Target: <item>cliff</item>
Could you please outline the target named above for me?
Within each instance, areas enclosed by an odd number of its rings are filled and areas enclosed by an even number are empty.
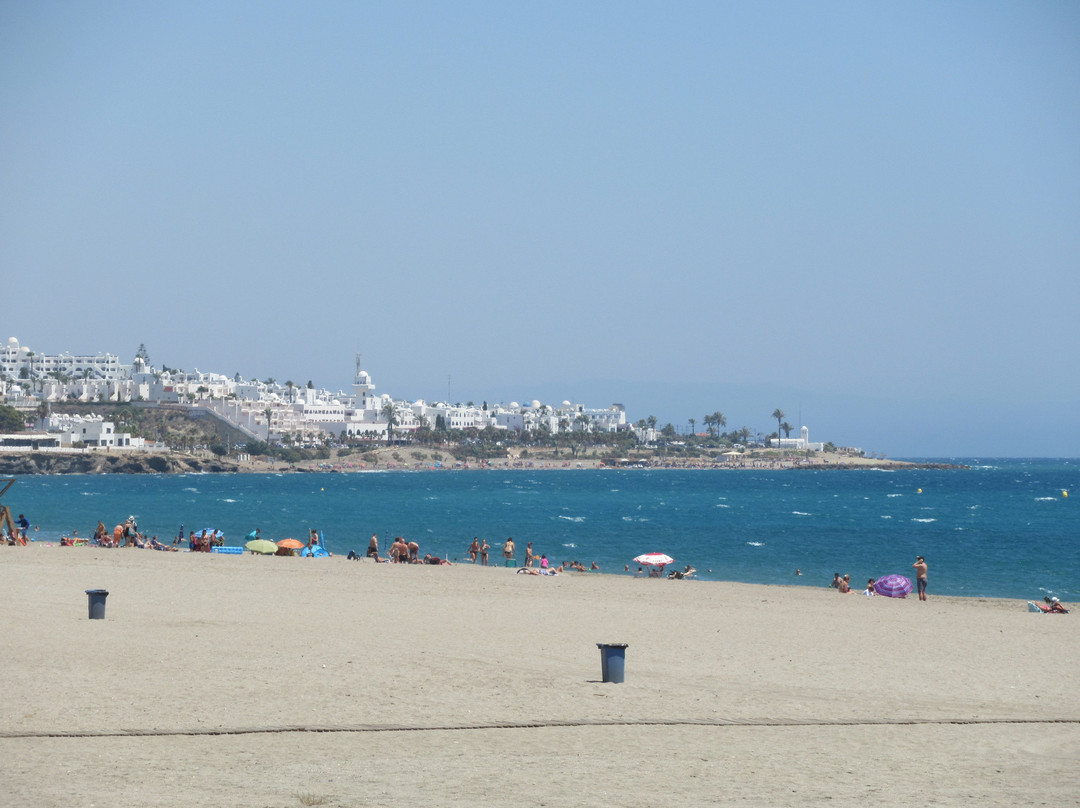
[[[39,474],[107,474],[112,473],[141,474],[200,472],[234,472],[241,469],[235,462],[218,458],[206,459],[176,453],[164,454],[137,452],[99,452],[83,454],[36,452],[0,452],[0,476],[13,476]]]

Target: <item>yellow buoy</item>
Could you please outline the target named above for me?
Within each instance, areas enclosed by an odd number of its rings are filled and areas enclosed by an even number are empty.
[[[1062,490],[1062,494],[1063,498],[1068,498],[1069,495],[1068,490]]]
[[[920,487],[918,490],[917,488],[917,493],[921,494],[923,491]]]

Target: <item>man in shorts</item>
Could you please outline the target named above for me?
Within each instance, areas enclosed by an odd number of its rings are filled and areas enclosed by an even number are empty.
[[[920,601],[926,601],[927,575],[928,566],[922,556],[917,556],[916,562],[912,565],[916,572],[916,579],[918,595]]]

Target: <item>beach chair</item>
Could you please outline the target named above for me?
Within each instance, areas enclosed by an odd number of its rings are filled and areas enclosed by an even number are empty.
[[[1028,601],[1027,600],[1029,612],[1036,613],[1046,613],[1050,612],[1050,607],[1035,603],[1036,602]]]

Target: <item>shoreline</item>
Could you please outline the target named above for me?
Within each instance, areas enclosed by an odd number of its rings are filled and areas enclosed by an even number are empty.
[[[0,752],[6,756],[5,784],[12,803],[57,806],[116,804],[264,807],[386,805],[517,805],[530,792],[555,805],[828,804],[910,789],[913,781],[944,805],[1070,804],[1080,789],[1080,626],[1070,616],[1046,620],[1005,601],[942,597],[927,601],[861,598],[857,605],[814,587],[706,582],[701,586],[658,585],[617,575],[524,576],[499,568],[346,564],[341,557],[286,565],[247,555],[222,560],[209,554],[83,552],[66,557],[38,550],[4,557],[0,573],[10,604],[5,642],[8,697],[0,708]],[[603,683],[597,643],[627,643],[624,684]],[[109,590],[104,620],[88,620],[86,588]],[[672,776],[649,776],[661,750]]]
[[[624,571],[598,570],[564,570],[553,576],[580,579],[608,579],[670,582],[674,586],[718,586],[759,587],[767,591],[771,589],[821,592],[831,595],[842,595],[828,584],[796,583],[770,583],[695,576],[689,579],[668,579],[666,573],[657,579]],[[220,557],[259,557],[247,550],[242,553],[202,553],[179,547],[175,552],[133,547],[105,548],[96,545],[62,546],[52,541],[30,541],[26,546],[0,547],[0,554],[7,548],[12,552],[42,552],[56,550],[80,552],[93,551],[126,553],[130,551],[148,555],[189,555],[195,557],[215,556]],[[1008,596],[936,594],[930,592],[930,599],[947,603],[969,603],[974,602],[1006,606],[1010,612],[1018,609],[1032,599]],[[486,566],[464,560],[453,560],[449,566],[481,570],[506,571],[502,574],[517,576],[521,567],[508,567],[493,563]],[[292,557],[293,561],[267,561],[276,564],[340,563],[347,562],[350,567],[354,564],[346,555],[332,553],[327,557],[312,559]],[[860,601],[875,600],[918,601],[914,591],[906,598],[890,598],[878,595],[872,598],[863,595],[861,590],[851,590],[851,599]],[[387,564],[392,567],[424,569],[431,565],[417,564],[398,565],[379,562],[379,568]],[[373,567],[377,565],[365,557],[357,559],[358,565]],[[243,545],[228,544],[224,546],[235,548]],[[1065,607],[1071,607],[1073,603],[1065,603]]]
[[[400,449],[375,449],[376,461],[368,464],[352,454],[334,455],[324,461],[310,460],[292,464],[262,459],[243,461],[207,455],[130,449],[111,451],[22,451],[0,450],[0,476],[28,476],[40,474],[106,474],[269,473],[358,473],[376,471],[424,471],[429,472],[507,470],[707,470],[730,471],[845,470],[969,470],[970,466],[933,461],[925,462],[864,458],[821,454],[810,459],[803,457],[755,457],[736,462],[707,462],[697,459],[643,458],[624,465],[613,465],[601,458],[509,458],[486,461],[446,461],[440,452],[410,450],[412,463],[400,458]]]

